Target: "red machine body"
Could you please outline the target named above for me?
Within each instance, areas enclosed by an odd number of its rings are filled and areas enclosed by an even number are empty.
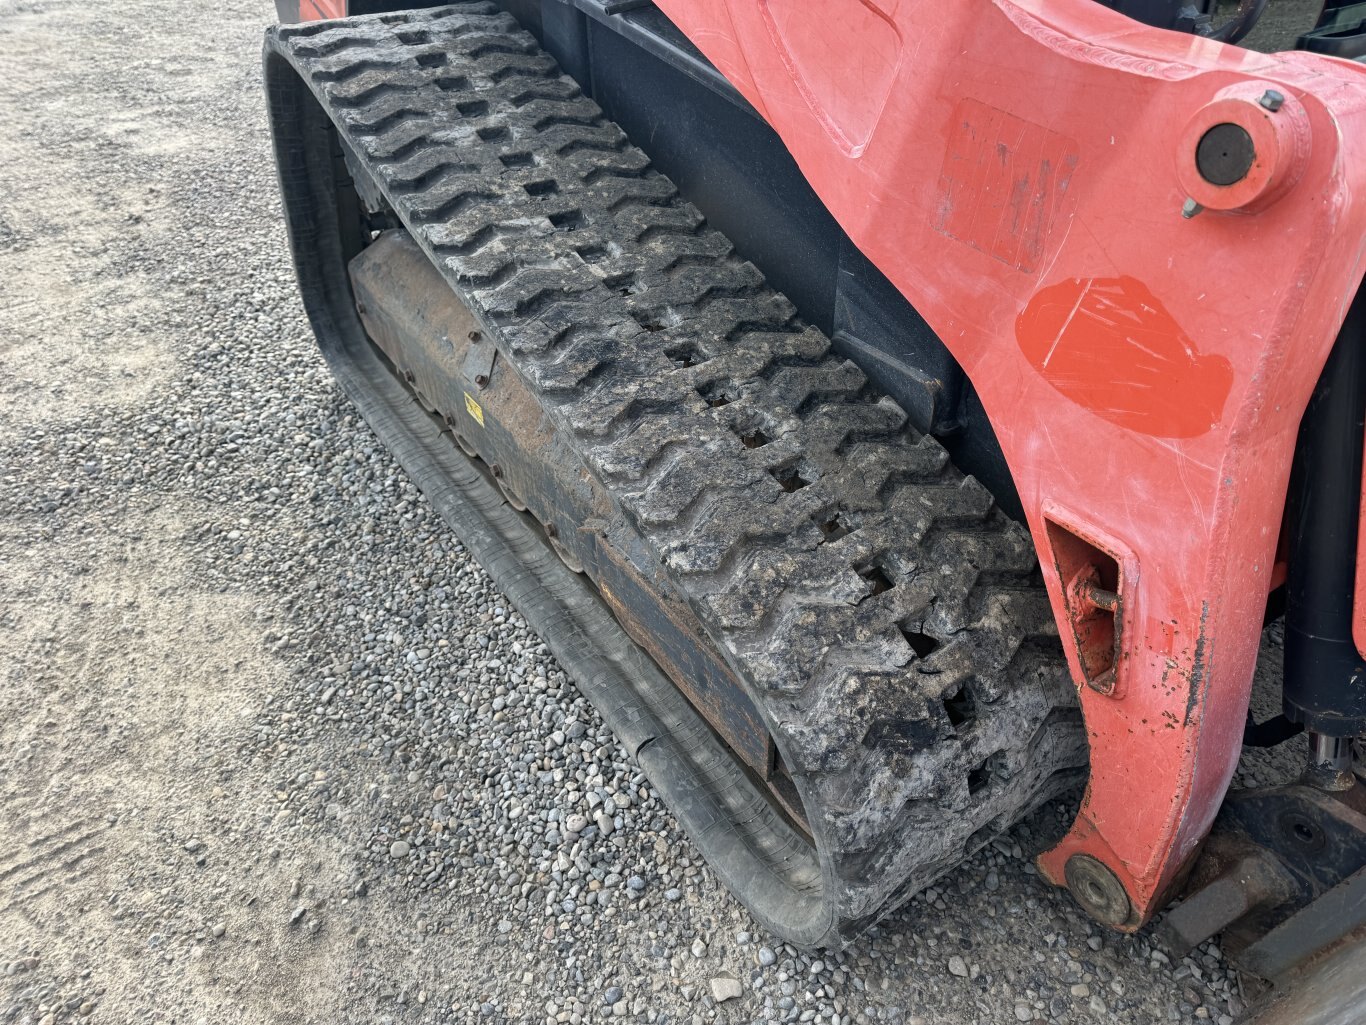
[[[1362,275],[1365,67],[1303,53],[1268,55],[1141,25],[1086,0],[946,6],[913,0],[839,0],[817,16],[791,0],[662,0],[660,5],[775,128],[840,224],[920,311],[971,376],[997,431],[1029,519],[1079,689],[1091,745],[1091,782],[1075,827],[1039,864],[1059,884],[1078,854],[1096,859],[1120,880],[1131,907],[1112,924],[1134,929],[1157,910],[1210,827],[1238,758],[1299,419]],[[1117,567],[1112,679],[1099,681],[1087,670],[1088,632],[1072,586],[1076,572],[1105,571]],[[1211,186],[1196,171],[1195,147],[1208,129],[1226,121],[1243,126],[1255,142],[1259,163],[1237,186]]]
[[[320,20],[343,17],[348,13],[346,0],[299,0],[298,21]]]

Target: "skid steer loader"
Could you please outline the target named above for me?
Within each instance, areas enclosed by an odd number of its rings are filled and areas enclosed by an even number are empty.
[[[1243,970],[1278,983],[1261,1021],[1366,1021],[1366,801],[1353,771],[1353,742],[1366,728],[1366,558],[1359,558],[1366,342],[1366,66],[1366,10],[1331,3],[1288,51],[1262,55],[1236,45],[1261,16],[1264,0],[1226,11],[1186,0],[979,0],[653,0],[281,0],[264,56],[275,152],[299,284],[321,348],[347,394],[600,711],[720,876],[766,929],[802,947],[840,946],[1044,802],[1084,790],[1073,827],[1037,864],[1102,924],[1133,932],[1164,910],[1164,939],[1180,952],[1217,933]],[[1280,788],[1227,792],[1245,745],[1304,744],[1304,776]],[[1284,616],[1283,715],[1254,722],[1248,700],[1263,624]]]

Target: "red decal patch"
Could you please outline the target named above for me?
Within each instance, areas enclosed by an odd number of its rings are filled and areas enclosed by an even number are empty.
[[[1104,278],[1070,279],[1039,290],[1016,320],[1017,342],[1033,366],[1060,393],[1104,419],[1125,428],[1159,437],[1188,438],[1204,434],[1219,422],[1232,385],[1233,367],[1223,356],[1202,356],[1165,307],[1142,282],[1127,276]]]
[[[1032,272],[1040,265],[1055,227],[1071,221],[1065,196],[1079,157],[1077,144],[1060,133],[972,99],[962,99],[955,108],[939,182],[939,201],[935,229],[1025,273]]]

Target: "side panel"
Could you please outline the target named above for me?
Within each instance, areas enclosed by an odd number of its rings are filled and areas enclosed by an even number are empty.
[[[344,17],[348,13],[346,0],[297,0],[298,12],[297,20],[304,21]]]
[[[1010,475],[981,405],[957,363],[917,311],[853,243],[813,191],[781,140],[743,99],[684,72],[681,60],[665,60],[648,51],[631,33],[650,33],[652,40],[668,40],[672,28],[650,8],[627,12],[605,21],[585,16],[586,79],[594,99],[649,153],[653,162],[791,299],[805,318],[831,336],[838,348],[902,405],[919,430],[935,434],[959,467],[981,480],[1016,519],[1023,518]],[[664,101],[672,114],[665,122],[658,115]]]
[[[1086,0],[999,0],[987,5],[942,5],[923,0],[836,0],[817,13],[794,0],[661,0],[660,6],[779,133],[815,190],[858,247],[896,284],[967,371],[997,431],[1039,550],[1058,619],[1067,623],[1066,587],[1049,540],[1050,526],[1123,563],[1123,588],[1116,597],[1116,676],[1104,691],[1080,686],[1093,753],[1092,782],[1077,824],[1040,866],[1056,882],[1091,874],[1091,910],[1120,928],[1136,928],[1160,904],[1208,829],[1236,763],[1298,422],[1362,273],[1366,68],[1300,53],[1265,56],[1199,38],[1146,28]],[[1210,127],[1235,123],[1251,137],[1258,159],[1246,175],[1228,186],[1214,186],[1197,170],[1196,147]],[[1075,678],[1085,680],[1076,643],[1068,646]]]
[[[1014,518],[1024,519],[1010,474],[979,399],[953,357],[906,298],[856,246],[816,195],[779,136],[673,24],[652,5],[606,3],[602,0],[500,0],[535,35],[612,119],[623,125],[651,159],[735,246],[790,298],[805,319],[831,336],[837,347],[904,408],[919,430],[932,434],[951,454],[955,464],[985,484]]]
[[[276,0],[277,15],[280,22],[285,24],[339,18],[351,15],[361,15],[433,7],[438,6],[441,0]]]

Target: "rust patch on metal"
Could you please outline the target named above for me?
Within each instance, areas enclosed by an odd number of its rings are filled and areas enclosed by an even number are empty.
[[[761,778],[767,778],[774,761],[773,742],[764,723],[732,671],[700,644],[681,650],[663,643],[659,622],[647,622],[640,614],[645,607],[661,615],[684,637],[703,637],[703,628],[689,608],[679,599],[660,596],[661,580],[648,581],[607,538],[600,538],[597,551],[613,566],[611,576],[616,587],[599,586],[599,591],[628,635],[649,653],[709,723]]]
[[[1201,608],[1201,612],[1188,687],[1187,700],[1183,725],[1189,726],[1193,720],[1207,676],[1207,622],[1209,614],[1209,601],[1203,601]]]
[[[714,651],[695,615],[659,568],[648,580],[628,554],[611,543],[612,525],[619,515],[610,498],[558,435],[532,391],[506,361],[488,359],[494,343],[482,337],[477,323],[408,234],[395,231],[379,238],[352,263],[352,280],[366,331],[428,407],[436,411],[453,431],[463,432],[464,446],[487,464],[509,503],[534,515],[574,571],[585,571],[628,635],[652,657],[719,735],[759,777],[768,781],[775,761],[772,737],[737,677]],[[469,391],[468,367],[477,348],[492,377],[476,399]],[[771,788],[783,806],[799,820],[802,811],[775,788]]]

